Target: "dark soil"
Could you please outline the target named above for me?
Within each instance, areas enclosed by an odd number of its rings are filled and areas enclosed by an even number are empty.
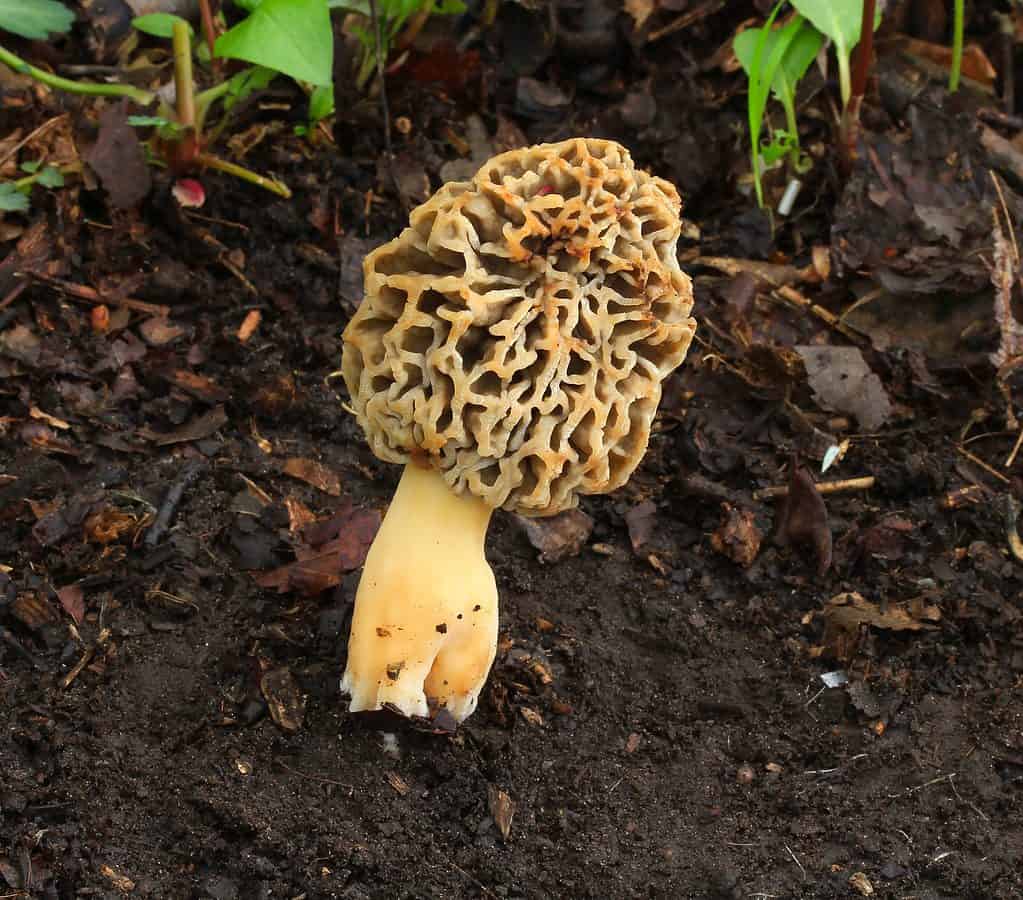
[[[392,115],[409,117],[410,135],[395,131],[397,184],[440,183],[439,166],[457,156],[443,135],[480,111],[489,132],[540,140],[584,133],[625,139],[639,162],[678,182],[703,241],[685,240],[681,259],[694,276],[701,341],[669,384],[644,465],[618,494],[581,500],[593,526],[579,554],[543,563],[520,523],[499,512],[487,545],[502,597],[501,651],[479,711],[453,734],[427,724],[351,715],[338,689],[362,538],[352,523],[385,508],[400,472],[372,457],[344,404],[339,335],[359,296],[361,254],[396,233],[406,215],[384,158],[376,100],[340,101],[334,146],[313,148],[286,132],[258,146],[245,163],[280,175],[296,193],[290,202],[209,172],[201,217],[178,208],[164,172],[137,210],[112,210],[94,184],[37,194],[23,233],[0,246],[0,301],[16,287],[21,269],[168,307],[177,338],[145,332],[140,311],[95,331],[91,302],[35,277],[0,312],[0,896],[223,898],[1023,898],[1023,562],[1010,553],[1008,516],[1022,464],[1003,467],[1019,432],[988,354],[998,345],[991,290],[943,270],[943,297],[887,298],[851,333],[792,303],[756,282],[698,257],[763,258],[792,269],[810,264],[810,246],[829,244],[832,215],[870,235],[861,193],[842,196],[823,118],[809,117],[804,143],[824,146],[797,217],[772,239],[734,182],[746,161],[742,80],[701,67],[743,17],[732,10],[643,50],[622,38],[605,71],[548,60],[532,74],[571,98],[565,113],[544,120],[516,99],[516,73],[502,69],[524,24],[501,19],[473,57],[447,61],[442,85],[400,70],[390,82]],[[791,346],[858,346],[892,400],[883,424],[866,429],[846,410],[820,408]],[[313,540],[291,525],[306,510],[356,559],[283,593],[256,583]],[[9,86],[0,138],[66,110],[80,141],[95,133],[92,100],[38,97]],[[795,291],[837,315],[874,285],[865,262]],[[817,481],[874,476],[873,486],[818,496],[788,474],[796,459]],[[865,117],[880,136],[907,134],[904,118],[875,96]],[[950,132],[960,156],[977,153],[972,124]],[[829,440],[850,442],[840,464],[819,474]],[[756,491],[793,483],[788,511]],[[311,479],[284,472],[293,459],[318,461]],[[236,335],[252,309],[262,318],[247,342]],[[42,255],[25,262],[33,224]],[[934,107],[933,117],[977,114]]]

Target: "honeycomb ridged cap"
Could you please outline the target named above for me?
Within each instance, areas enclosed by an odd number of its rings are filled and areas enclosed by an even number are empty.
[[[529,515],[550,515],[575,506],[580,494],[606,493],[625,483],[643,456],[660,397],[662,380],[683,361],[695,328],[691,282],[679,267],[675,249],[681,228],[679,194],[669,182],[636,169],[627,150],[613,141],[579,138],[507,152],[488,160],[470,182],[448,183],[410,215],[410,226],[364,259],[365,298],[345,330],[342,370],[357,417],[376,456],[391,462],[429,461],[456,492],[470,492],[491,505]]]

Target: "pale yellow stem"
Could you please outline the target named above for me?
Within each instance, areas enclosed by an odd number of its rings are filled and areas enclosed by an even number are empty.
[[[483,551],[492,509],[473,495],[456,496],[436,470],[409,463],[367,558],[357,594],[349,644],[348,662],[341,688],[352,696],[351,711],[375,710],[387,703],[407,715],[428,716],[432,707],[445,707],[458,722],[473,712],[496,653],[498,606],[496,583]]]

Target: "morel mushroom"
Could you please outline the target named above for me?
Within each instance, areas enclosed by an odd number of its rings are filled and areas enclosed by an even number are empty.
[[[498,619],[496,583],[483,552],[491,512],[498,507],[529,516],[548,516],[577,505],[579,495],[605,493],[625,484],[645,452],[664,378],[683,361],[694,330],[691,283],[676,261],[681,202],[673,185],[636,169],[627,150],[610,140],[576,139],[503,153],[488,161],[471,181],[447,184],[411,214],[409,228],[365,258],[365,298],[344,332],[343,373],[359,423],[378,458],[406,465],[401,481],[366,561],[357,595],[342,689],[350,693],[352,712],[391,706],[408,715],[425,716],[443,707],[459,722],[473,712],[495,655]]]

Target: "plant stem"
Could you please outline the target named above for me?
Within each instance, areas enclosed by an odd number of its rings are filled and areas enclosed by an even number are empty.
[[[954,7],[953,47],[952,62],[949,81],[949,91],[954,93],[958,90],[960,78],[964,36],[965,0],[955,0]]]
[[[194,129],[196,123],[194,86],[189,25],[184,20],[176,19],[173,25],[172,41],[174,65],[174,74],[178,122],[184,129]]]
[[[796,116],[794,98],[791,94],[781,97],[786,119],[786,127],[791,138],[792,144],[790,151],[790,162],[793,173],[798,171],[800,160],[800,149],[797,120]]]
[[[287,199],[293,195],[290,189],[283,183],[275,179],[265,177],[239,165],[209,154],[201,153],[196,160],[199,165],[226,173],[263,188]]]
[[[124,97],[144,106],[150,104],[155,98],[154,94],[131,85],[119,84],[104,84],[92,82],[80,82],[60,77],[31,65],[0,45],[0,61],[17,73],[26,75],[52,88],[70,93],[95,96]]]
[[[199,0],[199,5],[202,27],[211,58],[211,64],[215,75],[219,76],[221,67],[221,60],[215,56],[216,28],[211,7],[211,0]]]
[[[203,131],[206,117],[213,103],[228,93],[230,88],[230,78],[202,92],[195,96],[195,126],[198,133]],[[207,138],[210,144],[215,140],[216,134]],[[224,121],[218,124],[218,128],[223,127]]]
[[[874,26],[876,15],[876,0],[864,0],[861,21],[860,39],[855,51],[855,66],[850,83],[848,62],[845,67],[843,85],[843,99],[844,103],[840,135],[845,167],[849,172],[856,155],[856,150],[860,129],[860,112],[867,85],[873,49]]]

